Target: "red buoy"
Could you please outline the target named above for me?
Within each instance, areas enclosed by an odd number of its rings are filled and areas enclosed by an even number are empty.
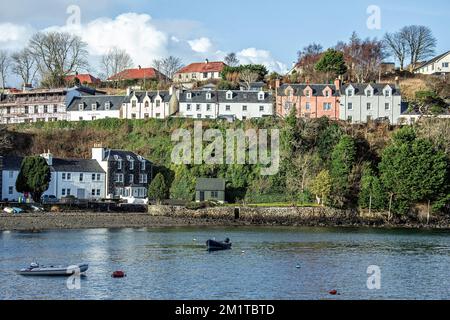
[[[337,290],[333,290],[329,291],[329,294],[332,295],[337,295]]]
[[[124,271],[120,271],[120,270],[118,271],[114,271],[111,276],[114,278],[122,278],[126,276],[126,275]]]

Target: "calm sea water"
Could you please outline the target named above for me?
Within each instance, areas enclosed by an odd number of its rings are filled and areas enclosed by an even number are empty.
[[[0,232],[0,299],[330,299],[450,299],[450,231],[377,230],[359,229],[289,228],[167,228],[162,229],[143,229],[50,231],[39,233],[11,232]],[[69,290],[66,285],[66,278],[51,278],[23,277],[14,273],[15,269],[27,266],[34,258],[43,264],[72,264],[86,261],[90,266],[87,275],[81,279],[81,289]],[[219,239],[230,237],[233,243],[233,250],[211,253],[206,252],[204,242],[213,237]],[[371,290],[367,289],[367,268],[371,265],[379,266],[381,273],[381,290]],[[121,279],[110,278],[113,270],[124,270],[128,277]],[[331,297],[328,292],[335,288],[341,295]]]

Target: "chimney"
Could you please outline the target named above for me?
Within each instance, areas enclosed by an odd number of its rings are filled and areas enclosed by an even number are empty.
[[[275,87],[278,88],[280,87],[280,80],[278,77],[275,81]]]
[[[174,92],[174,85],[171,85],[169,88],[169,95],[171,96]]]
[[[395,85],[398,89],[400,86],[400,81],[398,76],[396,76],[395,79]]]
[[[40,155],[43,159],[44,158],[49,166],[52,166],[53,160],[53,156],[48,149],[47,153],[44,153]]]
[[[102,143],[95,143],[93,148],[92,149],[92,159],[96,160],[99,162],[103,161],[105,154],[106,149],[103,147]]]
[[[339,91],[341,87],[341,80],[338,78],[336,78],[334,82],[335,88],[336,86],[336,91]]]
[[[127,87],[126,95],[129,96],[131,95],[131,88],[129,87]]]
[[[209,62],[209,60],[207,59],[205,59],[205,64],[208,64]]]

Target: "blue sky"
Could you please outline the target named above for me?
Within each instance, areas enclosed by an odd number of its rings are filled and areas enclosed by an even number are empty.
[[[449,22],[450,18],[450,2],[446,0],[413,1],[401,0],[349,0],[345,1],[249,0],[208,1],[204,0],[145,0],[124,1],[90,0],[43,0],[39,1],[16,0],[0,11],[0,33],[10,35],[0,39],[0,47],[13,51],[23,46],[33,32],[51,28],[64,30],[68,15],[65,11],[70,4],[78,5],[81,11],[81,27],[77,32],[89,43],[93,64],[93,70],[100,72],[95,65],[96,60],[109,45],[128,48],[136,64],[150,65],[153,59],[170,54],[182,57],[185,63],[206,58],[219,59],[227,52],[238,52],[243,62],[265,63],[271,68],[278,71],[289,68],[295,60],[297,51],[311,42],[317,42],[326,47],[334,46],[339,40],[347,40],[354,30],[362,37],[382,37],[385,32],[395,31],[405,25],[418,24],[429,26],[438,40],[436,54],[450,50]],[[369,16],[366,11],[371,4],[380,7],[381,30],[369,30],[365,24]],[[122,16],[127,13],[133,13],[137,15]],[[135,35],[142,32],[141,38]]]

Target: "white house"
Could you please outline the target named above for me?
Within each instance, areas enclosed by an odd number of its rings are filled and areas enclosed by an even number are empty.
[[[434,58],[423,64],[414,70],[414,73],[418,74],[431,75],[437,74],[437,75],[450,73],[450,51],[448,51]]]
[[[342,87],[341,92],[339,114],[339,119],[355,123],[365,123],[371,120],[384,119],[388,119],[391,124],[397,124],[402,111],[401,96],[399,89],[392,85],[388,84],[348,84]]]
[[[131,119],[144,119],[151,118],[164,119],[174,114],[178,111],[178,99],[177,95],[172,86],[169,91],[147,91],[143,92],[133,91],[129,91],[122,104],[122,118]]]
[[[51,171],[51,181],[48,189],[43,195],[53,195],[60,199],[67,196],[74,196],[79,199],[98,199],[105,198],[106,194],[106,173],[96,160],[86,159],[66,159],[54,158],[50,152],[40,155],[46,159]],[[23,158],[18,157],[7,156],[3,158],[2,183],[2,200],[13,201],[17,201],[22,194],[16,191],[15,186]]]
[[[273,103],[272,94],[264,91],[214,90],[194,90],[184,92],[180,95],[179,110],[180,117],[203,119],[213,119],[221,117],[227,118],[232,117],[236,119],[243,120],[254,118],[259,118],[273,115]]]
[[[186,66],[181,69],[174,75],[173,80],[174,82],[179,83],[187,84],[198,81],[216,80],[220,80],[222,71],[226,65],[225,63],[220,61],[212,62],[206,59],[205,62],[192,63]]]
[[[110,118],[120,118],[122,105],[126,97],[124,96],[98,95],[96,96],[85,96],[75,97],[70,103],[67,108],[68,118],[69,121],[86,121]]]

